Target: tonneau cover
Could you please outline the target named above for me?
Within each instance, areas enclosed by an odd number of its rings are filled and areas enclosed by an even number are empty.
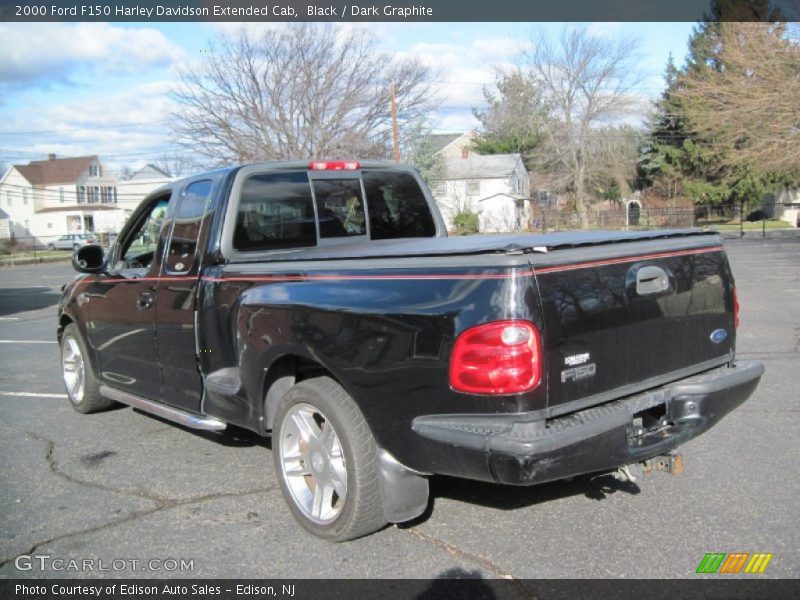
[[[361,240],[356,242],[336,243],[307,248],[255,253],[244,262],[271,260],[281,261],[304,260],[343,260],[363,258],[379,258],[464,255],[475,254],[510,254],[539,252],[543,253],[561,249],[578,248],[641,241],[671,239],[686,237],[717,236],[717,232],[697,229],[674,229],[647,231],[582,231],[539,234],[518,234],[484,235],[432,238],[409,238],[390,240]]]

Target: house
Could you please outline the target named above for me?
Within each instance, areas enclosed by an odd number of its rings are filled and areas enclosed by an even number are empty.
[[[0,240],[10,239],[11,235],[11,224],[10,217],[0,208]]]
[[[128,214],[132,213],[145,197],[153,191],[173,180],[166,172],[152,164],[147,164],[129,177],[129,178],[118,183],[119,199],[119,206]]]
[[[469,210],[478,214],[480,232],[516,231],[525,227],[530,205],[529,174],[519,154],[479,155],[472,150],[472,143],[476,132],[472,131],[464,134],[445,136],[432,135],[436,155],[441,158],[439,178],[431,182],[433,194],[448,227],[452,229],[454,216]]]
[[[800,190],[792,188],[786,188],[779,193],[777,197],[773,195],[768,195],[765,204],[765,208],[771,207],[772,213],[770,216],[783,221],[795,227],[800,227]]]
[[[58,158],[51,153],[46,160],[31,161],[26,165],[12,165],[0,179],[0,203],[9,223],[9,237],[16,239],[22,244],[46,244],[53,239],[69,233],[110,232],[118,231],[125,219],[125,212],[118,207],[117,178],[97,156]]]

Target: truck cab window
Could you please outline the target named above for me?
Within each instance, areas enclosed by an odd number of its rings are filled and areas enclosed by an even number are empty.
[[[205,219],[209,217],[209,202],[212,186],[211,180],[200,180],[192,183],[185,188],[180,197],[175,212],[165,263],[166,272],[177,273],[186,273],[191,269],[195,261],[197,242]]]
[[[354,178],[346,179],[318,179],[313,181],[321,238],[334,238],[366,235],[366,221],[363,197],[359,180]]]
[[[123,244],[117,269],[140,269],[149,267],[153,260],[167,209],[169,198],[163,198],[154,204],[149,212],[139,223],[137,228],[129,234]]]
[[[234,248],[239,251],[259,251],[312,246],[316,245],[316,231],[315,218],[308,176],[305,172],[274,172],[253,175],[245,180],[242,189],[233,241]]]
[[[436,233],[436,228],[426,199],[418,183],[412,175],[403,172],[381,171],[364,171],[362,175],[366,194],[370,221],[371,239],[390,239],[416,237],[433,237]]]

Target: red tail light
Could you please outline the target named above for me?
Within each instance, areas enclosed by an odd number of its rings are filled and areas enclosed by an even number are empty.
[[[522,393],[533,389],[541,382],[541,352],[539,332],[531,322],[510,320],[489,323],[468,329],[459,335],[454,345],[450,366],[450,384],[453,390],[470,393],[493,395]]]
[[[360,163],[357,161],[311,161],[309,164],[309,169],[314,170],[356,170],[360,168]]]
[[[734,319],[734,323],[736,329],[739,325],[739,314],[740,308],[738,299],[738,295],[735,286],[733,289],[733,301]]]

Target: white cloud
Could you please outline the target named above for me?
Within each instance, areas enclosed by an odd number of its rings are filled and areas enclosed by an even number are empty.
[[[0,54],[0,85],[5,87],[39,85],[47,85],[57,81],[68,82],[72,77],[90,74],[133,74],[153,67],[169,65],[185,56],[185,52],[157,30],[149,28],[124,28],[105,23],[58,24],[54,23],[9,23],[0,25],[0,37],[3,41],[3,50]]]
[[[53,152],[61,156],[100,155],[113,168],[122,164],[139,164],[153,160],[174,144],[170,141],[169,114],[171,106],[168,94],[171,82],[155,81],[130,88],[122,92],[105,96],[84,97],[62,104],[43,106],[33,103],[10,114],[4,124],[7,131],[25,131],[42,132],[3,137],[4,144],[22,151],[22,157],[12,162],[21,163]],[[136,124],[129,126],[120,126],[120,124]]]

